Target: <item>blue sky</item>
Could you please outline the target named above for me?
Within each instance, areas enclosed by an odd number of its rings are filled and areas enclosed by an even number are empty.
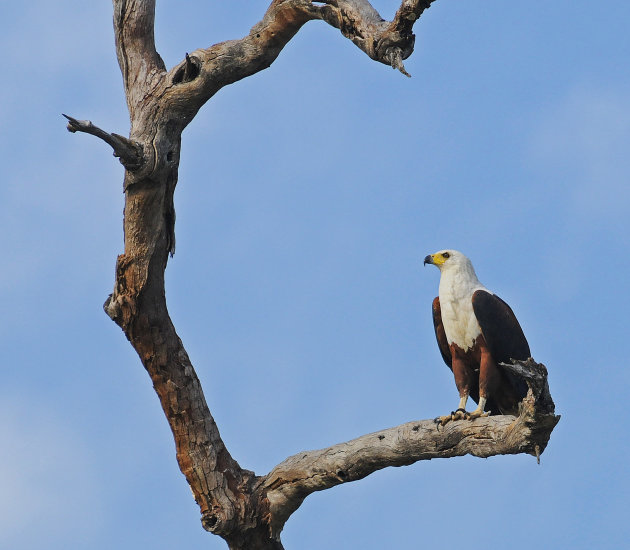
[[[537,360],[548,365],[552,394],[562,418],[538,467],[533,457],[459,458],[382,471],[364,480],[310,496],[282,533],[286,550],[414,548],[453,549],[468,545],[586,549],[621,547],[628,538],[627,395],[630,376],[627,363],[630,177],[630,3],[620,0],[510,3],[497,0],[437,1],[416,26],[416,51],[406,63],[411,79],[371,61],[335,30],[315,21],[305,26],[270,69],[220,91],[185,131],[177,193],[177,252],[165,272],[170,312],[199,375],[226,444],[241,465],[262,475],[293,452],[326,446],[411,420],[430,418],[453,409],[458,395],[434,341],[429,305],[437,292],[438,271],[421,265],[424,255],[445,247],[460,249],[473,260],[480,280],[514,306]],[[126,339],[100,308],[113,286],[115,257],[122,252],[122,167],[99,139],[66,133],[63,112],[126,135],[128,120],[113,43],[110,3],[70,1],[55,4],[39,1],[4,7],[1,28],[0,136],[4,166],[0,194],[0,233],[5,236],[0,282],[3,373],[0,389],[0,547],[13,549],[226,548],[222,540],[201,530],[198,510],[176,463],[173,440],[147,376]],[[178,2],[158,1],[155,40],[168,67],[194,49],[246,34],[263,13],[268,2]],[[373,2],[385,18],[392,18],[396,1]]]

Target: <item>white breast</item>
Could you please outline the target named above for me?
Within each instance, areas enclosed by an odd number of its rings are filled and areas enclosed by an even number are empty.
[[[439,294],[442,320],[448,344],[454,343],[465,351],[472,347],[476,338],[480,335],[481,330],[473,311],[472,302],[472,296],[475,291],[481,289],[486,290],[473,273],[459,270],[444,270],[441,274],[439,289]]]

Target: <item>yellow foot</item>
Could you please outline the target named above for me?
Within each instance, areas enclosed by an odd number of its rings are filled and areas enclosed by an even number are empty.
[[[485,412],[481,409],[477,409],[469,413],[467,413],[467,417],[469,420],[473,420],[477,418],[490,416],[490,412]]]
[[[453,412],[448,415],[442,416],[437,416],[434,420],[439,430],[439,426],[445,426],[449,422],[458,420],[467,419],[469,414],[465,410],[460,408]]]

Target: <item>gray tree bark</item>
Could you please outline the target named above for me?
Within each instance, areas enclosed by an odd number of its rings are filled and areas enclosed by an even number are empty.
[[[273,0],[260,22],[245,37],[191,52],[171,70],[166,68],[154,45],[155,0],[113,0],[116,47],[131,123],[129,138],[101,130],[90,122],[68,117],[68,131],[93,134],[108,143],[125,168],[124,251],[117,259],[115,285],[103,308],[122,329],[150,376],[175,439],[178,463],[200,508],[203,528],[224,538],[232,550],[281,550],[280,533],[286,521],[310,493],[359,479],[388,466],[400,466],[427,459],[471,454],[477,456],[520,453],[541,454],[557,421],[547,387],[544,367],[533,362],[516,366],[530,381],[530,390],[518,418],[500,416],[453,422],[440,429],[430,420],[412,422],[318,451],[303,452],[287,459],[262,477],[241,467],[229,454],[207,405],[197,375],[168,315],[163,279],[168,257],[175,249],[173,193],[177,182],[182,132],[203,105],[221,88],[268,67],[306,21],[321,19],[337,29],[373,59],[406,73],[403,62],[414,50],[413,24],[435,0],[404,0],[391,22],[383,19],[367,0]]]

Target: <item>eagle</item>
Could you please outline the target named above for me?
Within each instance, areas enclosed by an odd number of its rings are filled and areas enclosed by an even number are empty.
[[[434,422],[443,426],[449,421],[463,419],[472,420],[492,414],[518,415],[518,406],[527,393],[527,386],[525,382],[501,367],[500,363],[508,363],[512,360],[526,360],[531,356],[529,346],[519,322],[508,304],[481,284],[477,277],[471,261],[463,254],[455,250],[442,250],[424,257],[424,265],[433,263],[440,271],[439,295],[433,301],[432,310],[435,333],[443,360],[453,373],[460,400],[457,410],[448,415],[437,417]],[[470,396],[479,406],[472,412],[466,412],[466,404]]]

